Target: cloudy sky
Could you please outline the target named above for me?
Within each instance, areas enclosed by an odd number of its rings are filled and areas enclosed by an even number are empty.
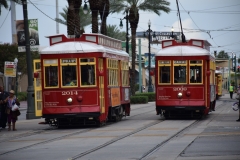
[[[219,51],[223,50],[230,53],[236,53],[239,58],[240,54],[240,0],[179,0],[179,5],[183,31],[187,39],[192,39],[190,38],[208,40],[211,45],[211,53],[215,50]],[[49,44],[48,39],[44,37],[56,34],[56,22],[53,20],[56,16],[56,0],[28,0],[28,19],[38,19],[39,27],[40,46],[48,46]],[[160,32],[169,31],[170,33],[172,26],[175,31],[180,31],[179,19],[177,15],[177,9],[176,0],[169,0],[170,4],[171,12],[167,14],[162,11],[160,16],[149,12],[140,12],[140,18],[137,31],[144,31],[148,29],[148,21],[151,20],[151,30]],[[2,7],[2,12],[0,16],[0,43],[11,43],[12,39],[11,26],[11,12]],[[107,23],[113,25],[119,25],[120,19],[124,17],[123,13],[119,13],[117,14],[112,14],[108,16]],[[23,18],[22,5],[16,5],[16,20],[22,20]],[[58,0],[59,7],[58,8],[61,13],[63,8],[68,5],[66,0]],[[67,27],[59,23],[59,32],[67,35]],[[86,33],[91,33],[91,26],[85,27]],[[122,31],[126,31],[125,22]],[[7,1],[10,5],[10,1]]]

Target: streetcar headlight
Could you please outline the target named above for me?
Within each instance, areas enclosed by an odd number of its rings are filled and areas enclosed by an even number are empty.
[[[178,94],[178,98],[182,98],[182,93],[180,91]]]
[[[67,101],[68,103],[72,103],[73,99],[72,98],[68,98]]]

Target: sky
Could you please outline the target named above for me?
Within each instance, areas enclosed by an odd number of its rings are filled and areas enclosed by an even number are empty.
[[[183,31],[185,35],[186,39],[200,39],[207,40],[212,45],[210,49],[212,54],[215,50],[218,52],[222,50],[229,53],[230,55],[235,54],[240,57],[240,0],[178,0]],[[56,0],[28,0],[28,19],[38,19],[38,27],[40,42],[40,46],[49,46],[49,40],[44,37],[56,34],[56,22],[52,19],[56,19]],[[171,28],[173,27],[175,32],[179,32],[181,28],[177,14],[177,9],[176,0],[168,0],[170,4],[169,8],[172,9],[170,13],[161,12],[161,15],[159,16],[152,12],[146,12],[140,11],[140,18],[137,31],[146,31],[148,28],[148,21],[151,20],[151,30],[158,32],[171,32]],[[8,10],[2,7],[2,12],[0,16],[0,43],[12,43],[11,18],[11,12]],[[122,12],[108,15],[107,24],[115,25],[119,26],[121,18],[125,16]],[[17,4],[16,7],[16,20],[23,20],[23,13],[22,6]],[[63,8],[68,5],[67,0],[58,0],[58,9],[61,13]],[[67,28],[65,25],[59,24],[59,33],[67,35]],[[85,28],[85,33],[91,33],[91,24]],[[126,31],[126,23],[123,19],[123,27],[120,31]],[[10,7],[10,1],[8,0],[9,5]],[[61,18],[60,14],[58,18]],[[84,2],[82,4],[83,7]]]

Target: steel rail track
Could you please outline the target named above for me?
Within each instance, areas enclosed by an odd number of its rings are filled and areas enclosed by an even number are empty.
[[[117,137],[103,144],[91,149],[81,153],[72,157],[68,158],[68,160],[74,160],[82,157],[89,154],[94,152],[107,146],[116,142],[132,135],[141,131],[157,124],[163,122],[163,120],[157,120],[153,122],[144,126],[134,130],[134,131],[131,132]]]

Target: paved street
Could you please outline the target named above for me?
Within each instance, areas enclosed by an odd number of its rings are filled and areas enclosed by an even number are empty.
[[[240,122],[235,122],[238,117],[238,111],[233,111],[231,106],[236,100],[230,98],[229,94],[225,91],[223,96],[217,102],[216,111],[211,113],[200,121],[184,119],[172,120],[165,120],[155,114],[155,103],[151,102],[147,104],[137,104],[131,106],[131,116],[123,119],[121,122],[110,124],[99,128],[95,127],[86,127],[58,129],[47,125],[37,124],[43,121],[43,119],[26,120],[26,112],[27,102],[21,102],[21,115],[17,123],[17,131],[12,131],[2,130],[0,133],[0,159],[12,160],[19,159],[33,159],[37,160],[46,159],[61,159],[65,160],[70,159],[97,160],[125,160],[136,159],[159,160],[240,160]]]

